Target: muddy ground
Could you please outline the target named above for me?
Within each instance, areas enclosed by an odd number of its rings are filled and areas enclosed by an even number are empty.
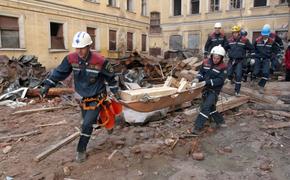
[[[164,119],[141,126],[133,126],[123,125],[117,127],[112,135],[108,135],[105,129],[96,130],[88,146],[89,159],[85,162],[80,164],[74,162],[77,139],[38,163],[33,160],[37,155],[53,144],[76,132],[75,127],[80,127],[80,111],[77,107],[49,112],[32,113],[27,115],[10,115],[17,110],[31,109],[51,105],[51,103],[45,102],[14,109],[7,107],[0,107],[0,137],[12,134],[18,134],[37,130],[41,133],[20,138],[10,138],[0,141],[0,179],[11,178],[24,180],[28,179],[39,180],[49,179],[111,180],[137,180],[141,179],[152,180],[164,179],[177,180],[223,180],[230,179],[235,180],[239,179],[252,180],[290,180],[290,129],[260,129],[263,124],[290,120],[279,116],[268,114],[262,111],[254,111],[246,104],[237,109],[225,112],[224,116],[228,127],[220,129],[208,128],[200,138],[186,137],[186,130],[192,127],[192,122],[185,118],[182,111],[170,113]],[[64,120],[68,123],[59,126],[37,127],[38,125],[58,122]],[[193,160],[192,152],[204,154],[204,160]],[[108,158],[114,150],[118,150],[109,161]],[[176,145],[172,146],[178,137],[180,137]]]

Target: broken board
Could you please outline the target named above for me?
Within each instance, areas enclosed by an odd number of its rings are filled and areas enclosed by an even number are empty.
[[[133,90],[129,90],[121,91],[121,99],[125,101],[139,101],[140,99],[147,98],[151,99],[152,98],[157,98],[163,96],[165,96],[173,94],[177,92],[177,88],[169,87],[154,87],[152,88],[141,89]]]

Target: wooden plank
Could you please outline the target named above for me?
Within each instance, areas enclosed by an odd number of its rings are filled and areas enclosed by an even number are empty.
[[[282,111],[274,111],[268,110],[266,111],[272,114],[277,115],[284,117],[290,118],[290,113]]]
[[[248,96],[234,97],[236,96],[228,98],[227,99],[223,98],[217,102],[217,108],[218,112],[223,112],[228,110],[242,105],[243,104],[247,103],[250,99]],[[188,120],[192,120],[195,119],[199,112],[199,108],[195,108],[195,109],[188,110],[184,112],[185,115]]]
[[[270,124],[262,126],[261,127],[261,128],[266,129],[273,129],[286,128],[290,127],[290,122],[275,122],[275,124]]]
[[[47,96],[59,96],[65,94],[73,94],[75,92],[73,88],[50,88],[48,92]],[[40,96],[40,89],[28,89],[27,94],[26,96],[31,97],[36,97]]]
[[[254,104],[254,105],[253,109],[258,110],[266,110],[281,111],[288,111],[289,113],[290,109],[290,105],[284,104]]]
[[[282,104],[284,103],[277,98],[278,97],[263,95],[265,94],[260,94],[258,91],[244,87],[241,87],[240,93],[244,95],[249,96],[251,101],[258,103],[265,103],[274,104],[279,103],[277,104]],[[235,94],[234,90],[234,86],[229,84],[224,85],[222,91],[223,92],[228,94],[233,95]]]
[[[75,132],[75,133],[62,140],[56,144],[51,146],[46,150],[38,155],[33,159],[37,162],[38,162],[44,159],[48,156],[54,152],[58,150],[62,147],[68,144],[80,136],[80,132]]]
[[[58,107],[53,107],[41,108],[33,109],[25,110],[17,111],[11,114],[12,115],[21,115],[33,113],[38,112],[46,111],[50,111],[60,109],[65,109],[71,107],[75,107],[73,106],[62,106]]]
[[[36,135],[41,133],[41,132],[37,130],[33,130],[35,131],[32,131],[20,134],[10,135],[0,137],[0,140],[8,139],[13,138],[18,138],[28,136]]]
[[[169,87],[155,87],[151,88],[141,89],[133,90],[129,90],[121,91],[121,96],[122,100],[129,101],[137,101],[141,99],[146,96],[148,96],[151,98],[155,98],[163,96],[165,96],[173,94],[177,92],[177,88]]]
[[[187,90],[185,89],[190,88],[190,85],[189,85],[187,80],[184,78],[182,78],[179,84],[180,84],[177,90],[177,92],[181,92]]]

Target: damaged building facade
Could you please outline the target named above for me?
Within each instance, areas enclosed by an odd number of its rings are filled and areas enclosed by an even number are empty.
[[[87,31],[94,39],[92,49],[101,53],[107,57],[117,58],[128,52],[135,50],[146,53],[148,50],[148,35],[149,23],[147,0],[142,1],[128,0],[39,0],[25,0],[21,1],[9,0],[0,0],[0,27],[1,35],[0,52],[10,57],[14,56],[17,57],[23,54],[32,54],[39,57],[39,61],[49,69],[55,67],[63,58],[68,52],[74,49],[71,47],[73,35],[78,31]]]
[[[277,32],[285,42],[289,31],[289,8],[286,0],[253,0],[249,1],[235,0],[208,0],[204,1],[196,0],[80,0],[24,0],[20,1],[12,0],[2,0],[0,3],[0,32],[1,30],[0,53],[9,56],[19,56],[23,54],[32,54],[39,57],[39,61],[49,69],[56,66],[68,52],[73,50],[71,47],[72,38],[75,32],[80,31],[86,31],[93,37],[94,41],[92,49],[101,53],[106,57],[117,58],[124,56],[127,53],[134,51],[157,56],[159,55],[163,56],[165,51],[169,49],[179,50],[182,49],[191,49],[202,50],[209,34],[213,29],[214,22],[222,22],[225,34],[230,35],[230,27],[237,24],[249,32],[248,38],[251,40],[255,39],[260,33],[262,26],[267,23],[271,25],[273,31]]]
[[[285,44],[287,40],[287,33],[289,29],[290,14],[287,0],[202,0],[157,0],[156,3],[155,9],[150,9],[150,51],[154,54],[163,54],[164,50],[169,49],[173,49],[177,50],[189,48],[190,49],[198,49],[202,50],[207,39],[208,34],[211,33],[216,22],[221,22],[223,26],[224,31],[227,36],[231,35],[230,31],[232,26],[238,24],[244,29],[248,31],[248,38],[251,40],[255,39],[260,33],[264,24],[270,24],[272,31],[275,31],[284,40]]]

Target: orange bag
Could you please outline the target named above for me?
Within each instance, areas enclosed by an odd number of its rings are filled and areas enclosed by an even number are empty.
[[[122,105],[114,100],[112,99],[111,98],[110,103],[109,101],[107,105],[103,105],[102,103],[102,108],[100,112],[100,117],[102,124],[100,125],[105,127],[105,128],[110,130],[110,129],[114,128],[115,124],[115,116],[121,113],[122,111]]]

